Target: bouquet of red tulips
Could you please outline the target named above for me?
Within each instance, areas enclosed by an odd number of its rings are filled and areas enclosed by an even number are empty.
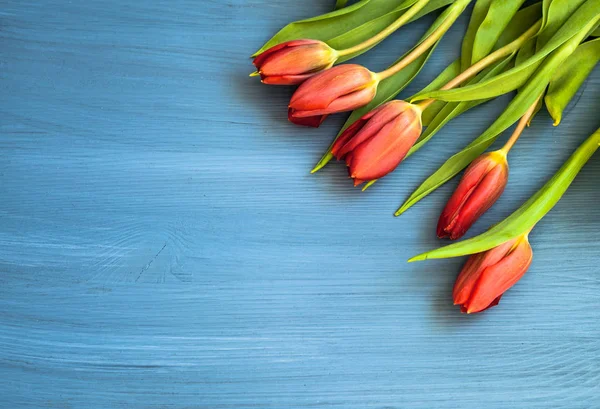
[[[457,188],[442,211],[437,226],[437,237],[457,240],[500,198],[509,179],[508,153],[543,105],[558,126],[566,107],[600,59],[600,0],[544,0],[526,7],[523,0],[363,0],[348,5],[340,0],[332,12],[287,25],[254,54],[255,73],[265,84],[299,85],[288,106],[288,118],[293,124],[317,127],[331,114],[352,112],[343,127],[312,171],[317,172],[333,158],[345,161],[355,186],[365,183],[363,190],[396,169],[405,158],[420,149],[451,120],[470,109],[506,93],[518,91],[506,108],[486,131],[450,158],[417,188],[396,212],[398,216],[465,169]],[[580,170],[600,145],[599,130],[586,140],[557,173],[517,211],[482,235],[416,256],[410,261],[471,255],[454,285],[453,300],[465,313],[479,312],[498,304],[501,296],[524,275],[533,259],[528,236],[535,225],[558,201]],[[414,47],[382,72],[374,72],[360,65],[343,63],[367,51],[411,21],[442,10],[430,28]],[[394,99],[417,75],[447,31],[465,10],[471,11],[470,21],[462,43],[460,58],[448,66],[422,91],[404,100]],[[516,127],[500,150],[485,152],[501,134],[516,123]]]

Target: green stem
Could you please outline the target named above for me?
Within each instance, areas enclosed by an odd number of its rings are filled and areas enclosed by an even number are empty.
[[[410,8],[391,24],[383,30],[371,38],[355,46],[342,50],[338,50],[338,56],[345,56],[350,55],[371,47],[377,44],[386,38],[408,22],[428,4],[432,0],[419,0],[414,4]]]
[[[519,138],[534,114],[539,101],[543,95],[542,93],[520,119],[518,124],[513,133],[509,139],[506,144],[498,151],[506,156]]]
[[[384,71],[377,74],[379,80],[383,80],[397,73],[413,62],[435,44],[449,29],[471,1],[472,0],[458,0],[450,7],[448,17],[422,42],[418,45],[404,58]]]
[[[537,34],[543,21],[540,19],[529,29],[519,37],[510,43],[503,47],[498,49],[464,71],[441,88],[441,90],[446,90],[451,89],[459,85],[472,78],[484,69],[506,57],[516,51],[528,40]],[[416,104],[424,110],[430,105],[435,102],[435,99],[427,99]]]

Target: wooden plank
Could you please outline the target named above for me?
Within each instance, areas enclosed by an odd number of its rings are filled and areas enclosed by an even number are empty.
[[[564,199],[531,235],[535,259],[527,276],[504,297],[500,307],[478,316],[462,316],[450,301],[451,286],[463,260],[405,264],[410,256],[439,245],[434,233],[437,217],[454,184],[445,187],[399,219],[391,217],[395,208],[428,173],[491,123],[508,99],[478,108],[440,133],[429,146],[364,194],[351,186],[342,164],[332,164],[316,175],[307,173],[344,120],[331,117],[319,130],[294,127],[285,120],[290,89],[264,86],[246,76],[252,70],[248,56],[287,21],[327,11],[332,1],[123,1],[7,0],[0,13],[0,406],[8,408],[402,408],[600,408],[600,282],[598,275],[600,160],[591,161]],[[559,128],[553,128],[547,114],[541,113],[511,154],[511,181],[503,198],[472,230],[475,235],[511,212],[555,171],[575,147],[598,126],[600,75],[597,69]],[[357,61],[377,70],[394,60],[422,34],[431,18],[408,27]],[[443,42],[424,71],[403,95],[419,90],[456,56],[466,21],[464,17]]]

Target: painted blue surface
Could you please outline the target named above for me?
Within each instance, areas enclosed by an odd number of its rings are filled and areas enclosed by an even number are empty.
[[[285,120],[290,89],[264,86],[246,76],[252,70],[248,56],[287,21],[327,11],[334,1],[275,1],[7,0],[0,7],[0,405],[5,408],[399,408],[600,408],[600,277],[598,273],[600,234],[600,160],[593,158],[563,200],[532,234],[534,262],[526,277],[502,299],[501,306],[477,317],[460,315],[449,294],[463,259],[406,264],[407,257],[439,245],[433,228],[454,181],[398,219],[391,214],[417,184],[447,157],[480,133],[504,107],[507,97],[479,108],[450,124],[422,151],[366,193],[353,188],[341,164],[332,164],[315,176],[308,173],[344,119],[331,117],[319,130],[294,127]],[[511,181],[503,198],[472,230],[475,235],[511,212],[552,174],[583,139],[598,127],[600,72],[596,70],[559,128],[553,128],[547,114],[541,113],[511,154]],[[359,60],[376,71],[390,63],[420,36],[432,18],[426,18],[402,30]],[[419,90],[456,56],[467,18],[459,20],[422,73],[403,95]]]

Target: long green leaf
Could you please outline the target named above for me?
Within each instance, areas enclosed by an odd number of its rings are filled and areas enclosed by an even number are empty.
[[[342,8],[346,7],[348,0],[336,0],[336,1],[335,5],[334,10],[338,10]]]
[[[357,27],[347,31],[333,38],[327,40],[327,44],[336,49],[340,50],[346,48],[350,45],[354,45],[359,44],[371,38],[376,33],[378,33],[393,23],[409,9],[417,0],[410,0],[403,3],[391,12],[367,22]],[[411,19],[409,20],[407,24],[435,10],[445,6],[453,2],[455,0],[429,0],[426,6]],[[357,52],[340,57],[336,63],[342,63],[366,52],[376,46],[375,45],[363,49]]]
[[[532,77],[525,87],[520,91],[494,123],[482,134],[461,151],[451,157],[433,174],[418,187],[397,211],[395,215],[400,215],[422,199],[455,176],[493,143],[501,133],[513,124],[522,116],[544,91],[557,67],[561,65],[575,50],[590,27],[584,27],[581,32],[555,51]]]
[[[545,45],[567,20],[586,0],[553,0],[547,10],[547,20],[537,39],[537,44],[536,49],[538,50]]]
[[[533,4],[518,11],[516,15],[511,20],[507,27],[502,32],[494,48],[495,49],[501,48],[513,41],[536,23],[542,16],[542,3],[538,2]]]
[[[429,90],[438,89],[460,74],[460,60],[458,59],[449,65],[431,82],[423,90]],[[432,104],[423,111],[421,120],[423,126],[428,126],[446,103],[442,101],[437,101]]]
[[[548,20],[548,17],[549,9],[551,5],[554,0],[543,0],[542,2],[543,16],[543,20],[542,27],[540,28],[544,29],[547,24]]]
[[[522,86],[537,69],[545,58],[555,50],[580,33],[582,26],[589,30],[593,29],[600,19],[600,0],[587,0],[582,6],[578,8],[552,38],[534,55],[512,69],[489,80],[476,84],[455,89],[435,91],[418,95],[417,100],[432,98],[448,101],[461,101],[482,99],[495,97],[514,90]]]
[[[336,49],[343,49],[348,48],[370,38],[383,30],[403,14],[409,8],[418,0],[363,0],[349,6],[318,16],[288,24],[254,53],[253,57],[267,49],[282,42],[295,39],[308,38],[324,41]],[[454,2],[456,0],[432,0],[416,15],[408,21],[409,23],[429,13]],[[342,62],[368,51],[368,48],[351,55],[340,58],[337,62]]]
[[[345,129],[365,114],[380,105],[393,99],[399,93],[413,80],[423,67],[439,43],[439,40],[434,46],[401,71],[390,77],[384,80],[379,84],[376,96],[369,104],[352,112],[342,128],[332,142],[325,153],[311,171],[311,173],[315,173],[326,165],[333,157],[331,150],[335,141]],[[423,36],[417,45],[429,36],[448,16],[452,11],[449,7],[439,16],[428,30]],[[392,64],[393,65],[409,53],[409,51]]]
[[[465,70],[473,64],[471,64],[472,56],[472,52],[477,32],[482,22],[484,21],[491,4],[495,0],[477,0],[474,6],[470,21],[461,46],[461,72]]]
[[[536,225],[557,203],[562,197],[582,168],[596,151],[600,144],[600,129],[599,129],[585,141],[564,164],[552,178],[534,195],[510,216],[481,235],[431,251],[424,253],[412,258],[409,262],[429,259],[450,258],[479,253],[493,248],[507,241],[526,233]]]
[[[494,0],[491,4],[484,20],[477,31],[473,45],[471,63],[471,65],[479,61],[490,53],[503,32],[509,24],[525,0]]]
[[[554,126],[558,125],[562,118],[562,113],[586,79],[600,60],[600,38],[599,38],[580,45],[566,62],[559,67],[550,82],[548,92],[545,98],[545,104],[551,116],[554,120]]]
[[[288,40],[307,38],[326,41],[362,24],[382,16],[392,11],[403,4],[406,0],[362,0],[347,7],[314,17],[290,23],[283,28],[270,39],[258,50],[252,55],[254,56],[273,46]]]

